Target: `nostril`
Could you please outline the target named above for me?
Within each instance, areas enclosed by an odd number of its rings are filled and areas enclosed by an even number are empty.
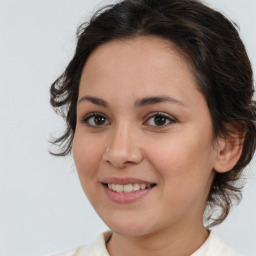
[[[116,143],[112,142],[109,146],[106,146],[106,150],[103,154],[103,161],[107,164],[109,164],[117,168],[124,168],[132,165],[137,164],[142,161],[143,157],[143,155],[139,147],[138,148],[135,144],[119,145],[121,144],[116,142]]]

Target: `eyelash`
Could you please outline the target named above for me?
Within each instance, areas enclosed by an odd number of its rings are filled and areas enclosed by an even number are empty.
[[[165,124],[167,120],[168,121],[170,122],[168,124],[160,125],[161,126],[154,125],[150,125],[157,128],[164,128],[170,125],[171,124],[176,123],[176,120],[174,118],[167,114],[162,112],[153,112],[155,113],[150,113],[146,118],[146,122],[147,122],[152,118],[156,117],[160,117],[165,118]]]
[[[89,122],[91,118],[100,117],[105,118],[103,119],[107,120],[106,116],[103,114],[99,112],[93,112],[89,114],[84,117],[81,121],[81,122],[86,124],[89,127],[99,128],[103,126],[104,125],[106,124],[100,125],[93,125],[89,124]],[[94,120],[95,122],[95,119]]]
[[[81,122],[86,124],[88,127],[101,128],[102,126],[110,124],[110,123],[105,115],[99,112],[94,112],[85,116],[81,121]],[[146,118],[146,122],[147,122],[152,118],[154,118],[159,117],[164,118],[165,124],[161,125],[148,125],[156,128],[164,128],[170,125],[171,124],[176,123],[176,120],[168,115],[168,114],[161,112],[153,112],[155,113],[150,113]],[[93,118],[94,118],[94,123],[95,123],[95,117],[100,117],[106,119],[104,120],[109,122],[107,124],[105,123],[101,125],[99,125],[95,124],[95,125],[89,124],[90,119]],[[167,120],[170,123],[166,124]],[[144,121],[143,125],[145,123]]]

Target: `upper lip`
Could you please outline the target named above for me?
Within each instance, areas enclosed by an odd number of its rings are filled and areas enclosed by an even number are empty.
[[[156,183],[152,182],[131,177],[119,178],[121,177],[108,177],[104,179],[103,178],[102,183],[107,184],[118,184],[122,185],[131,184],[154,184]]]

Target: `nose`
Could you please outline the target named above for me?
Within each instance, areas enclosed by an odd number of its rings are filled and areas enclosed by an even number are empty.
[[[112,131],[108,145],[106,145],[106,149],[103,155],[103,161],[117,168],[124,168],[131,165],[137,164],[141,162],[143,158],[143,153],[139,143],[138,135],[136,135],[136,130],[124,125],[121,127],[119,127]]]

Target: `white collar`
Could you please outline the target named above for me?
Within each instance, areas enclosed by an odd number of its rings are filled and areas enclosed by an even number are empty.
[[[239,256],[229,245],[218,237],[214,232],[210,231],[209,237],[207,239],[198,250],[197,250],[190,256]],[[62,254],[54,255],[57,256],[110,256],[106,248],[106,242],[111,238],[112,232],[113,231],[107,231],[103,233],[102,233],[93,244],[86,246],[81,246],[71,251]]]

